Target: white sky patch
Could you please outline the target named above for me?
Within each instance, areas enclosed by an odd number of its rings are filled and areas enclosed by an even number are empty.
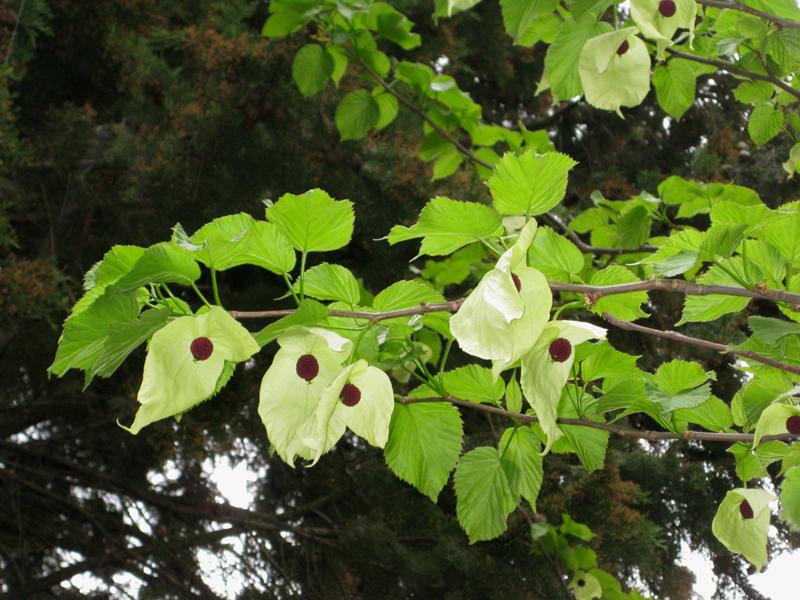
[[[237,507],[247,509],[252,508],[254,500],[254,495],[250,490],[251,484],[260,479],[260,474],[249,467],[247,462],[243,460],[235,464],[227,457],[218,457],[213,463],[209,458],[203,465],[204,471],[209,472],[209,478],[214,482],[223,498],[230,504]]]

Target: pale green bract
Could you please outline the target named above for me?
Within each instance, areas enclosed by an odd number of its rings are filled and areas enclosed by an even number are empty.
[[[546,278],[537,270],[526,266],[526,255],[536,231],[536,221],[530,221],[523,227],[517,240],[500,258],[493,269],[483,277],[478,285],[450,320],[451,331],[462,349],[469,354],[493,361],[493,372],[495,377],[529,350],[544,325],[548,320],[552,303],[552,296]],[[516,289],[512,273],[520,280],[520,292]]]
[[[672,38],[679,28],[689,29],[690,45],[694,35],[694,29],[697,10],[697,4],[695,0],[674,0],[676,5],[676,13],[669,17],[665,17],[660,14],[659,9],[660,0],[631,0],[630,7],[631,17],[643,35],[648,38],[656,41],[657,49],[657,58],[661,61],[664,57],[664,50],[673,44]]]
[[[644,42],[635,36],[636,28],[631,27],[600,35],[590,39],[584,46],[580,56],[579,71],[581,81],[586,99],[590,104],[598,108],[616,111],[621,117],[620,106],[630,107],[639,105],[645,99],[650,87],[650,57]],[[630,47],[621,55],[617,52],[621,45],[627,41]]]
[[[180,414],[213,395],[226,361],[236,363],[244,361],[260,350],[259,346],[247,330],[242,326],[222,308],[214,306],[202,314],[177,318],[155,333],[151,339],[144,367],[142,383],[136,399],[141,405],[131,426],[123,428],[135,435],[144,427],[155,421]],[[195,360],[191,351],[192,341],[203,337],[208,338],[213,345],[212,354],[205,360]]]
[[[270,442],[284,462],[293,465],[296,456],[312,460],[317,456],[317,450],[305,444],[299,433],[302,427],[307,427],[317,409],[324,390],[338,377],[342,370],[342,364],[350,354],[353,342],[333,332],[319,328],[308,328],[297,326],[289,329],[276,340],[280,347],[271,365],[262,379],[258,412],[265,426]],[[297,374],[297,360],[304,355],[312,355],[317,361],[319,369],[317,375],[309,382]]]
[[[756,425],[753,444],[753,448],[757,447],[762,437],[766,435],[784,434],[789,432],[786,426],[787,420],[791,417],[800,415],[800,407],[781,403],[777,403],[769,406],[762,412]]]
[[[575,356],[575,346],[591,339],[603,340],[606,336],[606,330],[591,324],[575,321],[564,320],[550,322],[544,328],[530,351],[521,359],[521,383],[523,394],[535,411],[542,429],[547,437],[547,443],[543,452],[545,454],[549,451],[553,443],[561,437],[562,433],[557,425],[558,407],[562,391],[569,377]],[[559,337],[570,341],[571,349],[569,356],[563,362],[557,362],[550,356],[549,349],[550,344]]]
[[[386,374],[382,370],[368,365],[366,361],[360,360],[346,367],[322,392],[319,402],[313,415],[300,429],[299,436],[306,447],[312,450],[313,456],[312,466],[317,462],[322,454],[330,450],[348,428],[374,446],[381,448],[385,446],[389,433],[389,427],[394,406],[394,397],[391,382]],[[354,385],[360,391],[360,400],[353,406],[347,406],[339,399],[346,384]]]
[[[776,499],[774,495],[761,489],[752,489],[738,488],[728,492],[725,498],[719,507],[712,524],[712,532],[731,552],[743,554],[745,558],[760,570],[767,563],[767,541],[770,518],[769,503]],[[748,519],[742,516],[741,507],[742,501],[747,501],[753,511],[753,517]]]

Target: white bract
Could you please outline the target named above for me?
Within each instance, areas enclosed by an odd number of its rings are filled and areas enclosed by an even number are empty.
[[[383,448],[388,438],[390,421],[394,406],[394,395],[389,377],[380,369],[368,365],[366,361],[360,360],[345,368],[323,392],[313,416],[304,424],[299,433],[303,443],[314,452],[312,465],[316,463],[321,455],[330,450],[348,428],[374,446]]]
[[[226,362],[242,362],[260,350],[259,346],[250,333],[223,309],[215,306],[202,314],[177,318],[155,333],[150,342],[144,366],[142,383],[136,398],[141,405],[131,426],[123,428],[136,435],[143,427],[153,422],[167,417],[179,415],[211,396],[214,392]]]
[[[549,318],[552,301],[552,295],[546,279],[542,273],[526,265],[526,255],[535,235],[536,221],[530,221],[522,229],[516,242],[499,258],[494,269],[487,273],[451,319],[450,324],[451,331],[462,349],[473,356],[493,361],[493,372],[496,376],[515,362],[531,348],[539,333]],[[519,291],[515,282],[515,276],[519,284]]]
[[[586,99],[590,104],[599,108],[616,111],[621,117],[620,106],[632,107],[641,104],[650,89],[650,57],[644,42],[635,36],[636,28],[630,27],[595,37],[586,42],[580,56],[579,73]]]
[[[548,441],[543,452],[547,453],[554,442],[563,436],[557,425],[557,410],[563,389],[569,377],[575,355],[574,348],[579,344],[592,339],[606,339],[606,330],[588,323],[564,320],[550,322],[543,329],[530,352],[523,356],[521,362],[521,384],[524,396],[534,409]],[[554,348],[551,355],[551,344],[560,339],[565,340],[569,343],[560,342],[560,347]]]
[[[341,372],[343,363],[350,354],[352,343],[338,334],[319,328],[293,327],[277,339],[280,348],[262,380],[260,392],[259,414],[265,426],[269,440],[281,458],[289,464],[293,464],[296,456],[313,459],[316,452],[304,443],[297,432],[313,417],[323,391]],[[298,373],[298,361],[305,356],[312,356],[316,362],[317,372],[307,380]]]
[[[342,366],[352,351],[352,342],[333,332],[319,328],[294,327],[277,340],[280,348],[261,382],[259,414],[266,428],[269,440],[281,458],[292,466],[296,456],[317,462],[322,454],[330,450],[348,428],[374,446],[383,447],[387,440],[390,420],[394,405],[392,386],[387,374],[361,360],[347,366]]]

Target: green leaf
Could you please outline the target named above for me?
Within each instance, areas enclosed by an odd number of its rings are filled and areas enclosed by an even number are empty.
[[[195,260],[181,251],[174,248],[168,243],[159,243],[147,248],[131,270],[114,284],[122,292],[130,292],[149,283],[180,283],[186,285],[190,285],[200,277],[200,270]]]
[[[505,404],[508,411],[519,413],[522,409],[522,392],[515,374],[509,381],[506,386],[505,397]]]
[[[745,224],[729,225],[714,224],[706,232],[698,252],[698,259],[706,261],[712,261],[717,257],[727,258],[731,256],[742,241],[744,237],[744,233],[747,228]]]
[[[514,39],[515,43],[519,43],[527,37],[530,29],[545,15],[553,10],[558,3],[558,0],[500,0],[500,3],[506,32]]]
[[[328,315],[328,311],[326,307],[317,301],[309,299],[305,299],[300,302],[295,312],[268,325],[258,332],[252,335],[261,348],[275,339],[291,327],[296,326],[309,326],[314,325],[325,319]]]
[[[478,541],[493,539],[503,533],[507,527],[506,518],[517,507],[517,502],[506,475],[497,448],[481,447],[464,454],[459,461],[454,477],[454,481],[457,500],[457,516],[459,522],[466,532],[471,543]]]
[[[84,290],[89,291],[100,286],[104,287],[114,283],[131,271],[134,266],[144,253],[146,249],[136,246],[115,245],[105,254],[102,260],[95,264],[84,276]]]
[[[583,93],[578,67],[582,49],[590,37],[606,31],[605,26],[597,23],[597,18],[591,14],[586,14],[577,21],[570,16],[566,19],[554,41],[548,48],[545,58],[545,70],[552,92],[555,101],[576,97]]]
[[[350,93],[341,100],[336,109],[335,116],[335,122],[342,141],[349,140],[356,140],[364,137],[377,125],[381,116],[379,105],[367,90],[360,89]]]
[[[634,206],[623,215],[617,223],[617,245],[621,248],[632,249],[636,249],[646,242],[650,235],[651,226],[652,220],[648,211],[644,206]]]
[[[800,466],[796,466],[787,472],[781,485],[780,500],[782,507],[781,518],[788,523],[794,531],[800,531]]]
[[[448,177],[457,171],[464,160],[463,155],[455,147],[451,146],[442,154],[435,159],[433,167],[433,171],[431,181],[436,181]]]
[[[791,383],[784,380],[781,375],[781,380],[771,379],[759,374],[759,376],[745,383],[735,395],[731,403],[731,410],[736,424],[749,430],[756,424],[763,410],[782,394],[791,388]]]
[[[571,282],[582,271],[584,264],[583,256],[579,249],[569,240],[547,227],[540,227],[528,252],[529,264],[540,271],[551,281]]]
[[[416,238],[422,238],[419,255],[447,255],[468,244],[479,241],[485,238],[502,234],[501,218],[493,209],[479,203],[455,201],[445,197],[436,197],[429,201],[422,210],[418,221],[415,225],[408,227],[397,225],[393,227],[387,238],[390,245]]]
[[[760,104],[754,108],[749,117],[747,125],[747,129],[750,136],[754,143],[758,146],[764,145],[780,133],[783,128],[784,122],[784,114],[782,110],[774,108],[771,104]]]
[[[321,189],[313,189],[300,195],[284,194],[278,202],[267,208],[267,218],[278,227],[295,249],[306,252],[320,252],[338,249],[348,244],[353,233],[354,217],[352,203],[348,200],[335,200]]]
[[[252,242],[251,236],[256,222],[250,215],[242,213],[217,218],[200,228],[191,238],[187,238],[179,223],[173,230],[173,243],[185,251],[194,259],[209,267],[219,271],[246,263],[246,257]]]
[[[112,326],[133,322],[138,315],[139,305],[133,293],[122,293],[115,285],[106,289],[102,295],[84,310],[71,316],[65,321],[54,361],[49,369],[50,373],[61,376],[71,368],[88,370],[94,365],[101,355]]]
[[[358,282],[350,270],[338,264],[323,263],[306,270],[303,278],[304,294],[320,300],[338,300],[353,305],[359,303],[361,291]],[[294,284],[295,291],[300,289],[299,282]]]
[[[696,76],[694,68],[688,61],[677,59],[672,59],[665,65],[657,65],[652,78],[659,104],[664,111],[678,121],[692,105],[695,99],[696,83]]]
[[[582,465],[590,473],[603,468],[609,439],[609,433],[600,429],[571,425],[561,425],[560,429],[563,434],[563,438],[559,439],[553,447],[553,453],[565,453],[572,452],[576,453]],[[576,418],[580,417],[569,398],[569,391],[562,393],[558,408],[558,418]],[[582,415],[593,420],[602,422],[602,418],[596,417],[593,413]],[[588,396],[584,396],[585,400],[591,400]]]
[[[301,48],[295,56],[292,65],[292,77],[302,95],[306,97],[312,96],[323,90],[333,72],[334,66],[333,58],[319,44],[307,44]]]
[[[712,294],[701,296],[686,296],[682,317],[676,325],[681,325],[687,322],[703,322],[715,320],[724,314],[741,312],[749,303],[749,298]],[[742,286],[728,274],[720,266],[714,265],[703,275],[696,280],[700,284],[719,284],[737,287]],[[742,260],[740,256],[723,262],[736,271],[741,271]]]
[[[226,362],[242,362],[258,351],[259,347],[248,331],[222,308],[214,306],[203,314],[181,317],[173,321],[156,332],[150,341],[144,367],[142,383],[136,398],[140,405],[132,426],[123,428],[135,435],[144,427],[155,421],[180,414],[213,395]],[[205,358],[196,358],[191,348],[197,338],[205,338],[210,341],[211,351]]]
[[[385,448],[384,454],[387,465],[401,479],[409,483],[435,502],[441,490],[445,485],[461,451],[462,435],[462,424],[459,412],[453,405],[442,403],[418,403],[414,404],[396,404],[390,425],[389,438]]]
[[[428,284],[419,280],[405,280],[396,282],[378,293],[373,300],[373,307],[376,311],[383,312],[413,307],[423,303],[429,303],[442,302],[445,298]]]
[[[640,307],[644,303],[648,301],[647,293],[642,291],[604,296],[597,300],[591,309],[595,314],[602,315],[605,311],[620,319],[627,321],[631,321],[647,315]],[[637,282],[640,279],[625,267],[612,265],[595,273],[590,280],[590,285],[605,286]]]
[[[243,264],[250,264],[259,266],[279,275],[291,272],[296,264],[296,257],[295,252],[286,237],[275,224],[257,220],[254,224],[249,237],[249,247],[244,255],[232,261],[232,266],[237,266]]]
[[[330,76],[335,86],[338,86],[347,69],[349,61],[348,55],[340,46],[330,45],[326,47],[326,51],[330,56],[333,62],[333,68]]]
[[[536,501],[543,481],[543,460],[541,454],[541,445],[534,431],[529,426],[522,426],[515,428],[507,428],[501,437],[498,447],[501,459],[501,463],[509,483],[511,490],[515,497],[520,495],[528,501],[534,511],[536,510]]]
[[[84,276],[84,288],[86,292],[72,307],[70,316],[75,316],[87,308],[102,295],[106,288],[130,272],[136,263],[143,255],[146,249],[135,246],[118,246],[113,247],[104,255],[103,259],[94,265]]]
[[[771,99],[775,90],[774,86],[768,82],[760,81],[745,81],[738,85],[734,90],[734,95],[738,101],[747,104],[756,104],[765,102]]]
[[[726,403],[713,395],[704,402],[692,408],[678,409],[673,412],[673,419],[677,422],[685,422],[697,424],[709,431],[716,432],[726,431],[733,426],[733,418],[730,409]]]
[[[398,113],[399,105],[398,101],[396,97],[386,92],[381,88],[376,88],[373,92],[373,96],[379,108],[380,115],[378,121],[375,126],[375,130],[382,130],[394,121]]]
[[[87,385],[94,376],[110,377],[128,356],[133,351],[167,323],[170,313],[168,308],[144,311],[136,320],[132,321],[112,324],[108,330],[108,337],[103,346],[100,356],[87,372]]]
[[[756,315],[748,317],[747,321],[751,329],[756,335],[769,344],[774,345],[778,343],[780,339],[788,335],[800,335],[800,325],[793,322]]]
[[[758,489],[746,489],[740,488],[729,491],[720,505],[712,523],[712,530],[717,539],[732,552],[741,554],[759,570],[767,563],[767,542],[770,517],[769,503],[774,500],[774,496],[768,492]],[[753,518],[744,518],[740,507],[743,501],[748,502],[753,514]]]
[[[401,13],[388,4],[381,2],[373,4],[368,17],[368,21],[370,28],[377,30],[381,37],[393,42],[405,50],[410,50],[420,45],[421,39],[419,35],[411,32],[412,27],[412,23]]]
[[[580,78],[587,102],[598,108],[619,112],[621,106],[631,107],[639,105],[644,99],[650,89],[650,57],[647,48],[642,40],[635,36],[636,28],[630,27],[596,36],[588,40],[581,51],[579,66]],[[628,42],[630,48],[622,55],[617,51],[624,42]]]
[[[529,150],[520,155],[506,153],[496,167],[493,175],[487,183],[494,199],[495,207],[501,215],[537,215],[547,212],[559,203],[565,195],[568,171],[578,163],[562,153],[550,152],[538,157],[534,151]]]
[[[800,263],[800,214],[793,214],[784,214],[779,217],[768,222],[758,229],[755,236],[774,246],[789,263]]]
[[[674,360],[661,364],[658,368],[654,376],[654,381],[661,389],[670,394],[676,394],[686,390],[695,388],[707,382],[711,375],[703,370],[699,363],[680,360]]]
[[[585,542],[589,542],[593,539],[594,535],[590,528],[584,524],[574,521],[567,513],[562,513],[562,523],[559,528],[561,533],[564,535],[569,535]]]
[[[499,378],[495,380],[490,369],[478,365],[472,364],[443,373],[443,384],[447,392],[457,398],[479,403],[483,402],[492,404],[496,403],[502,398],[505,391],[505,386],[503,380]]]

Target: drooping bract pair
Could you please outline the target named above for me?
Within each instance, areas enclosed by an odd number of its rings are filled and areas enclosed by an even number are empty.
[[[486,274],[450,321],[451,331],[462,349],[471,355],[492,361],[492,371],[496,378],[501,372],[517,364],[521,366],[521,382],[524,395],[535,411],[547,439],[545,453],[562,434],[556,424],[558,404],[574,360],[574,347],[585,341],[605,338],[605,329],[589,324],[575,321],[549,321],[552,304],[552,296],[546,277],[537,269],[527,266],[527,254],[536,233],[536,221],[529,221],[521,230],[516,241],[498,260],[494,268]]]
[[[269,441],[283,460],[292,466],[297,456],[316,463],[321,455],[329,451],[342,436],[348,428],[374,446],[383,447],[388,439],[389,425],[394,405],[393,390],[388,376],[378,368],[370,366],[363,359],[344,366],[352,351],[352,342],[331,331],[320,328],[293,327],[278,339],[279,349],[261,384],[259,414],[266,428]]]

